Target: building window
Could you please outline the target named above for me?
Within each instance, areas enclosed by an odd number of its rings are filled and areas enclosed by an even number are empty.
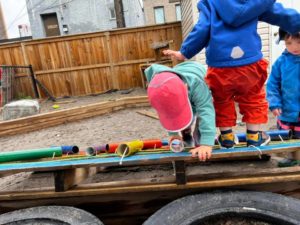
[[[109,11],[110,19],[116,19],[116,15],[114,5],[114,1],[112,0],[106,0],[106,5]]]
[[[109,8],[110,18],[111,19],[116,19],[116,15],[115,10],[114,8]]]
[[[181,21],[182,20],[181,15],[181,5],[180,4],[176,4],[175,6],[176,18],[177,21]]]
[[[162,6],[160,7],[155,7],[154,10],[155,22],[156,24],[165,23],[164,7]]]

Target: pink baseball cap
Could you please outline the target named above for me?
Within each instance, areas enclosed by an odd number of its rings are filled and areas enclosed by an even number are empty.
[[[164,128],[169,131],[173,132],[177,132],[182,130],[188,127],[191,123],[193,119],[193,114],[190,102],[188,96],[188,91],[187,87],[181,79],[176,74],[169,72],[161,72],[163,73],[156,74],[149,84],[147,90],[148,94],[148,98],[151,105],[157,112],[161,123]]]

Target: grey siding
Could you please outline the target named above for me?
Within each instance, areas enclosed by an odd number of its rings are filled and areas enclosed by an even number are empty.
[[[1,2],[0,4],[0,39],[7,39],[7,33],[5,23],[3,14],[2,9]]]
[[[132,27],[141,26],[145,25],[145,21],[144,14],[141,4],[139,1],[140,0],[123,0],[124,14],[125,19],[126,27]]]
[[[116,28],[116,20],[110,18],[109,5],[113,5],[113,0],[28,0],[27,7],[29,18],[31,24],[32,34],[34,38],[38,38],[45,37],[45,34],[41,14],[56,13],[60,29],[61,35],[68,34],[74,34],[81,33],[98,31]],[[124,14],[127,27],[136,26],[144,25],[144,20],[141,7],[137,0],[123,0],[125,15]],[[64,33],[62,28],[63,24],[67,25],[69,30],[68,33]]]

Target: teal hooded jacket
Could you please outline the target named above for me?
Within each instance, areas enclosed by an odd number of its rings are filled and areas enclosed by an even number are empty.
[[[213,105],[211,94],[209,89],[205,82],[204,77],[206,73],[205,67],[199,63],[192,61],[188,61],[181,63],[172,68],[163,65],[155,64],[152,65],[145,70],[145,75],[148,83],[152,80],[155,75],[164,72],[171,72],[177,74],[183,81],[187,85],[188,89],[188,94],[191,105],[192,105],[193,115],[200,118],[199,127],[194,129],[199,129],[201,136],[199,141],[200,145],[207,145],[211,146],[214,145],[215,136],[216,132],[215,119],[215,111]]]

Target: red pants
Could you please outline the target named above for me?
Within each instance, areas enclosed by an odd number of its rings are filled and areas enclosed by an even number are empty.
[[[255,63],[249,65],[237,67],[219,68],[209,67],[207,72],[206,81],[212,92],[216,114],[216,123],[217,127],[228,127],[235,126],[237,117],[235,109],[235,102],[238,103],[240,112],[243,116],[242,121],[247,123],[258,124],[267,123],[268,119],[268,102],[267,104],[264,85],[267,78],[267,68],[268,64],[267,61],[263,59]]]

